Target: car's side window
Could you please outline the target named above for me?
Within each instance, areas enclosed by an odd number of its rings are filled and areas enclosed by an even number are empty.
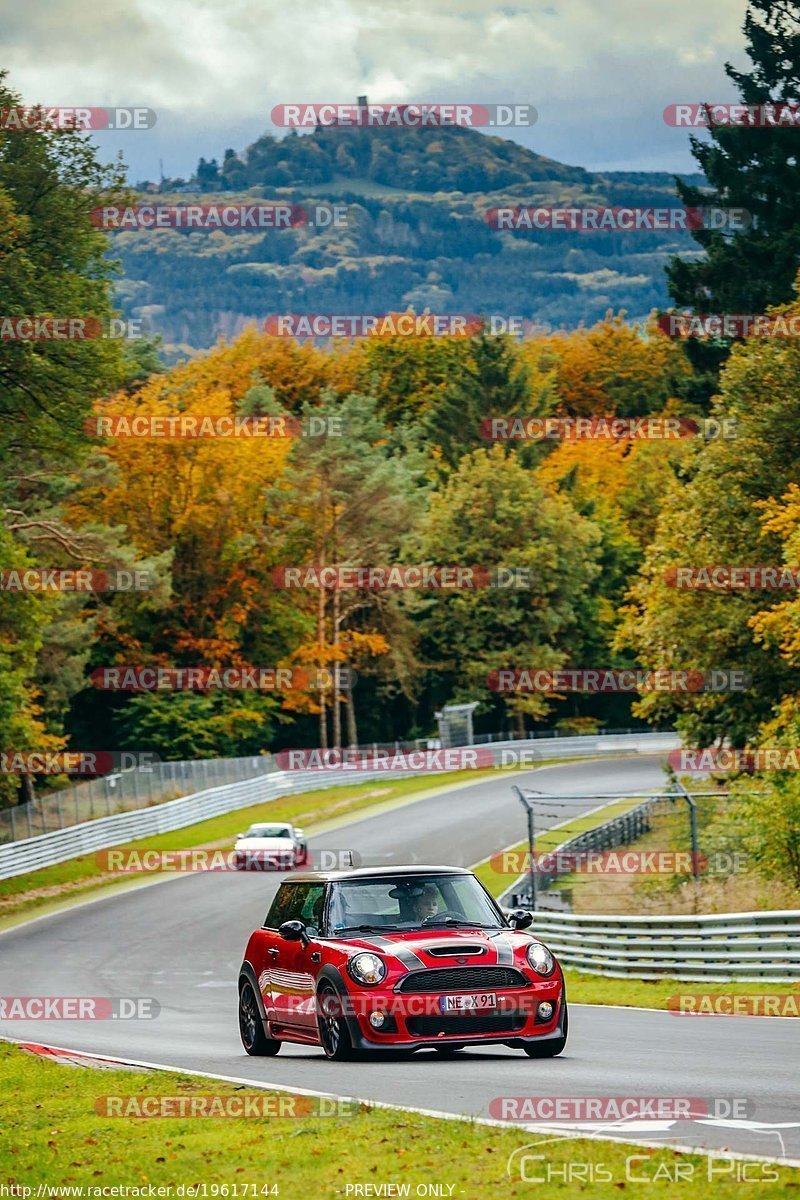
[[[306,891],[309,885],[293,883],[282,883],[271,905],[264,923],[267,928],[277,929],[285,921],[299,917]]]
[[[291,883],[286,882],[281,885],[274,899],[264,922],[264,928],[278,929],[284,921],[300,919],[308,926],[318,932],[321,926],[324,903],[325,884]]]
[[[302,906],[300,917],[304,922],[310,932],[319,933],[321,929],[324,906],[325,890],[325,884],[310,884]]]

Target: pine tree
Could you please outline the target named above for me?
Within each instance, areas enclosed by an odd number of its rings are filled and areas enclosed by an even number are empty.
[[[511,338],[489,334],[485,330],[472,341],[471,353],[465,360],[448,387],[426,414],[423,425],[432,445],[437,448],[442,464],[454,469],[464,454],[487,445],[487,439],[481,435],[481,423],[493,417],[509,418],[543,414],[552,407],[553,397],[543,392],[533,400],[531,376],[518,356]]]
[[[692,151],[710,186],[711,191],[677,180],[678,191],[686,206],[742,208],[753,216],[752,226],[734,233],[700,228],[691,234],[707,256],[693,261],[674,257],[667,269],[669,292],[677,304],[701,312],[763,312],[767,306],[791,301],[800,259],[800,127],[752,125],[710,126],[708,139],[691,138]],[[797,103],[800,98],[800,4],[795,0],[750,0],[743,28],[752,65],[748,71],[739,71],[727,63],[725,69],[746,105]],[[723,344],[692,343],[688,353],[701,372],[716,374],[728,351]]]

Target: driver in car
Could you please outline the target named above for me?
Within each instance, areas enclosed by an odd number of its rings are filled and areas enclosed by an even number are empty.
[[[431,884],[426,884],[419,895],[415,896],[412,902],[412,914],[420,923],[433,916],[439,911],[438,895],[435,886]]]

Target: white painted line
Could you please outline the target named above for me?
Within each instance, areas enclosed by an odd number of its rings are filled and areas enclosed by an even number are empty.
[[[587,1007],[605,1009],[612,1008],[623,1011],[635,1011],[661,1013],[673,1016],[695,1016],[699,1019],[707,1016],[720,1017],[746,1018],[756,1020],[781,1020],[796,1021],[800,1020],[797,1016],[773,1014],[736,1014],[730,1013],[696,1014],[691,1013],[683,1014],[677,1014],[673,1010],[641,1006],[584,1002],[574,1002],[570,1000],[569,1007]],[[781,993],[781,995],[792,995],[792,993]],[[678,983],[687,981],[673,980]],[[763,993],[753,993],[759,996]]]

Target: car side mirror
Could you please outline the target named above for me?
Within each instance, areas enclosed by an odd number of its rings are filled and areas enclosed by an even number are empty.
[[[281,924],[278,931],[280,936],[286,940],[291,941],[299,941],[306,945],[309,941],[309,939],[304,922],[300,920],[288,920]]]
[[[509,921],[514,929],[524,929],[530,926],[533,921],[533,915],[530,911],[522,909],[514,909],[509,914]]]

